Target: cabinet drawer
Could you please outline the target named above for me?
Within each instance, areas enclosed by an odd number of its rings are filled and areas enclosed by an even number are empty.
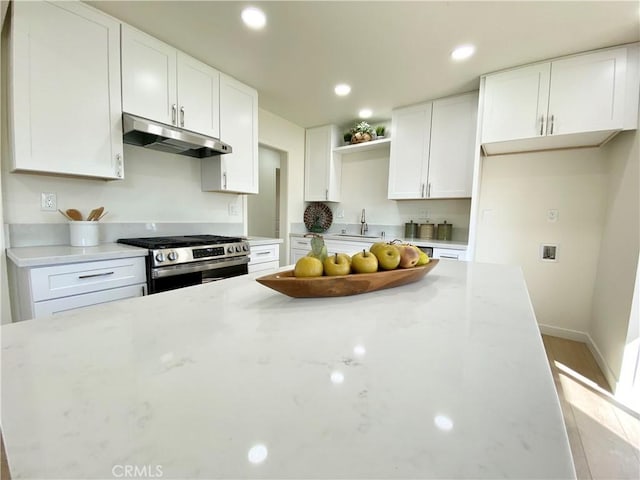
[[[302,249],[300,250],[306,249],[307,251],[311,250],[311,239],[307,237],[303,238],[297,237],[293,237],[291,238],[291,242],[290,244],[292,249]]]
[[[256,264],[268,262],[275,261],[279,260],[279,244],[274,244],[272,245],[268,245],[252,246],[251,248],[249,257],[250,259],[249,267]]]
[[[279,267],[279,261],[272,261],[270,262],[265,262],[256,264],[250,263],[248,267],[248,273],[264,272],[269,271],[276,271]]]
[[[138,284],[80,295],[37,302],[34,305],[34,318],[44,317],[97,304],[106,303],[124,299],[137,297],[145,295],[146,291],[146,284]]]
[[[433,258],[444,259],[466,260],[466,250],[443,249],[441,248],[433,248]]]
[[[145,257],[135,257],[120,259],[71,264],[53,266],[32,269],[30,277],[33,298],[34,302],[109,289],[146,282],[145,263]]]

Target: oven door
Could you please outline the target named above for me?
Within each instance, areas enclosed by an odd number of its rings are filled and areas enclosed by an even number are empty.
[[[247,256],[232,259],[203,261],[163,267],[153,268],[149,269],[149,293],[151,294],[206,283],[236,276],[243,275],[248,273],[248,268],[249,258]]]

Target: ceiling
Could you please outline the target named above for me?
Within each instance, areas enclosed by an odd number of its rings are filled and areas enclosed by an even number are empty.
[[[358,110],[366,107],[373,110],[372,124],[390,118],[392,108],[478,89],[480,74],[568,54],[640,40],[640,14],[638,1],[465,2],[457,1],[378,1],[356,2],[313,1],[257,2],[233,1],[148,1],[91,1],[87,3],[258,89],[260,107],[303,127],[332,123],[346,125],[356,121]],[[267,14],[267,26],[261,31],[249,30],[240,20],[241,9],[252,4],[259,7]],[[453,62],[449,55],[454,46],[472,42],[477,48],[475,56],[465,62]],[[342,81],[352,85],[351,95],[339,98],[333,92],[334,86]]]

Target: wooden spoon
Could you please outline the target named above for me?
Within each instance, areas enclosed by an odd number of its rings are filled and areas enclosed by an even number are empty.
[[[72,218],[63,211],[59,209],[58,210],[63,216],[69,220],[73,220],[73,218]]]
[[[76,209],[68,209],[67,208],[66,213],[72,220],[77,221],[82,221],[83,219],[81,212]]]
[[[92,209],[88,215],[86,220],[88,221],[92,221],[94,218],[96,213],[96,209]]]
[[[91,218],[92,221],[98,221],[104,211],[104,207],[100,207],[98,208],[97,208],[92,211],[93,215]]]

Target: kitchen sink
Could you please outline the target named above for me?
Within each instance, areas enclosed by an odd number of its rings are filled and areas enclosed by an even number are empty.
[[[333,235],[341,237],[353,237],[369,239],[374,239],[381,238],[378,236],[363,235],[357,234],[344,234],[340,233],[342,234],[333,234]]]

